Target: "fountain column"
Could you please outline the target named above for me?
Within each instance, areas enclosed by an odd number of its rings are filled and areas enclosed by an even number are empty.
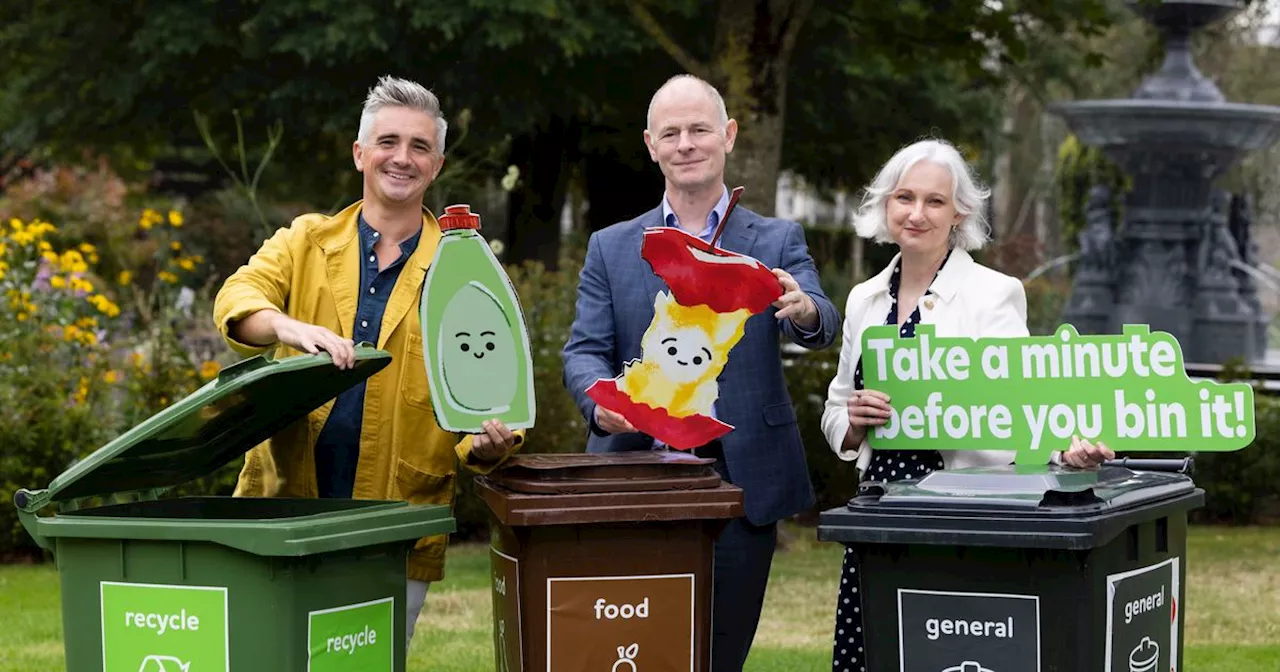
[[[1251,361],[1264,355],[1266,342],[1258,342],[1257,308],[1243,298],[1231,264],[1241,259],[1237,248],[1226,243],[1231,236],[1224,219],[1220,227],[1211,200],[1213,181],[1237,163],[1245,152],[1267,146],[1280,137],[1280,107],[1227,103],[1218,88],[1198,71],[1190,56],[1190,36],[1196,31],[1241,9],[1237,0],[1166,0],[1160,3],[1132,2],[1128,3],[1165,35],[1167,50],[1162,68],[1148,77],[1129,99],[1072,102],[1052,106],[1085,144],[1101,147],[1132,179],[1132,189],[1126,196],[1124,220],[1106,258],[1114,267],[1105,274],[1081,259],[1065,318],[1086,333],[1119,333],[1123,325],[1141,323],[1172,334],[1182,344],[1186,361],[1220,363],[1237,356]],[[1110,314],[1101,315],[1110,298]],[[1109,288],[1101,284],[1104,277],[1111,279]]]

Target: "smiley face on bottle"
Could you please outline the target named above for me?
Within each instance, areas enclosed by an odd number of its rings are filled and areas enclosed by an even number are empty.
[[[448,303],[442,315],[439,338],[441,363],[445,391],[452,401],[468,411],[498,413],[509,407],[515,397],[519,370],[515,339],[511,325],[496,296],[480,283],[471,282],[461,288]]]

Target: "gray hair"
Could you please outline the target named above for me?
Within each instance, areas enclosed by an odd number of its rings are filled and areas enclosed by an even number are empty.
[[[887,228],[885,200],[892,193],[903,176],[918,162],[927,161],[947,168],[952,177],[952,200],[963,219],[951,232],[948,242],[951,247],[971,251],[980,249],[990,239],[990,227],[983,212],[983,207],[991,192],[978,182],[970,168],[954,146],[944,140],[930,139],[916,142],[898,151],[884,165],[866,188],[862,203],[854,217],[854,227],[859,236],[883,243],[894,242]]]
[[[446,136],[448,124],[441,111],[438,98],[428,89],[413,81],[389,76],[382,76],[375,87],[370,90],[364,104],[358,131],[357,141],[363,144],[369,143],[376,113],[384,107],[407,107],[430,115],[435,121],[437,128],[436,148],[440,155],[444,153]]]
[[[649,104],[646,117],[646,129],[652,131],[652,116],[654,105],[662,93],[670,87],[680,82],[693,82],[700,85],[717,108],[720,128],[722,135],[729,119],[723,97],[714,86],[702,79],[690,74],[683,74],[671,77],[655,92]]]

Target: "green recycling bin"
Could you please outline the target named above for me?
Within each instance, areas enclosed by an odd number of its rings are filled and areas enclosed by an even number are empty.
[[[1178,672],[1182,670],[1187,512],[1203,504],[1204,494],[1187,475],[1107,466],[1091,471],[1054,466],[1012,466],[936,471],[922,478],[888,483],[866,483],[849,504],[820,514],[818,539],[844,543],[858,558],[867,672],[924,672]]]
[[[402,502],[313,499],[202,497],[158,499],[158,491],[208,474],[357,383],[389,364],[390,354],[361,345],[352,370],[336,369],[327,355],[248,359],[224,370],[217,379],[98,450],[37,491],[20,490],[15,497],[23,525],[40,545],[52,552],[60,575],[66,663],[68,672],[321,672],[327,670],[404,670],[406,557],[418,538],[452,532],[456,527],[448,506],[415,506]],[[57,507],[56,515],[36,516],[49,505]]]

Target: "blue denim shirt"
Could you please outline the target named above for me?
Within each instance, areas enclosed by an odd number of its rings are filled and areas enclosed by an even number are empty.
[[[351,498],[358,462],[365,389],[364,381],[339,395],[315,445],[315,459],[319,496],[327,498]],[[357,223],[361,257],[360,290],[353,330],[353,342],[377,343],[387,302],[406,262],[419,244],[421,232],[400,243],[400,257],[380,272],[374,248],[380,234],[368,224],[361,212]]]

